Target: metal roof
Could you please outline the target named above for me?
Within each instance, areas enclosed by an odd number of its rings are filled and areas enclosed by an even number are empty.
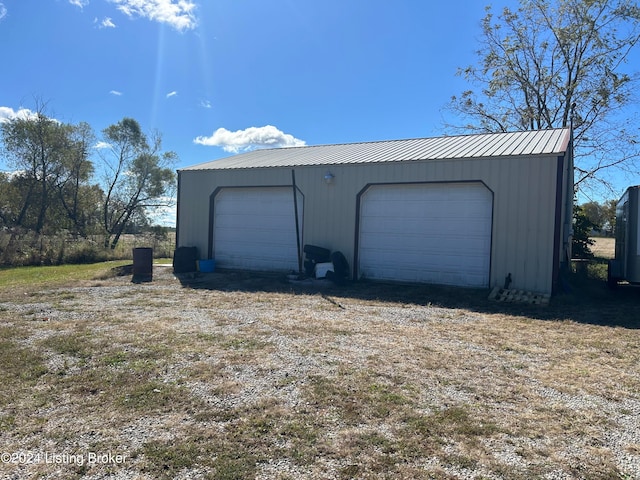
[[[411,161],[420,160],[453,159],[562,154],[567,150],[571,134],[569,128],[545,130],[453,136],[343,144],[266,149],[256,150],[188,167],[180,170],[199,170],[285,167]]]

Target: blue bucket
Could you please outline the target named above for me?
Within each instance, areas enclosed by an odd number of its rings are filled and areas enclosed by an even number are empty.
[[[214,272],[215,268],[215,260],[211,259],[206,259],[208,260],[199,260],[199,271],[205,273],[209,273]]]

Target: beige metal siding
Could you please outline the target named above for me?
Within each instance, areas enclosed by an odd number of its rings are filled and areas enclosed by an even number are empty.
[[[557,154],[535,157],[502,157],[442,160],[349,164],[295,167],[297,186],[305,197],[303,241],[343,252],[353,266],[356,226],[356,197],[368,184],[383,183],[447,182],[480,180],[494,192],[494,199],[490,286],[502,286],[506,275],[511,273],[513,288],[550,293],[552,284],[555,204],[556,194]],[[209,197],[217,187],[232,186],[291,185],[291,168],[251,168],[249,169],[183,170],[179,203],[179,246],[197,246],[201,252],[207,252],[209,233]],[[328,186],[322,179],[328,170],[335,176],[334,182]]]

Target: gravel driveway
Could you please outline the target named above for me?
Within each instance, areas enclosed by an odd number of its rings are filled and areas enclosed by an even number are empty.
[[[489,304],[485,292],[417,287],[366,285],[339,287],[320,281],[287,282],[284,278],[231,273],[175,277],[169,267],[155,267],[153,282],[134,284],[129,276],[116,276],[59,288],[0,292],[0,346],[8,353],[0,390],[0,477],[5,478],[55,478],[120,479],[187,478],[331,479],[364,478],[525,479],[640,479],[640,330],[599,325],[554,313],[553,307],[509,307]]]

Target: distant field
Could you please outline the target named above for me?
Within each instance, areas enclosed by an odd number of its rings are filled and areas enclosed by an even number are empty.
[[[605,258],[614,258],[615,250],[615,238],[610,238],[599,237],[593,239],[596,243],[590,248],[596,257]]]

